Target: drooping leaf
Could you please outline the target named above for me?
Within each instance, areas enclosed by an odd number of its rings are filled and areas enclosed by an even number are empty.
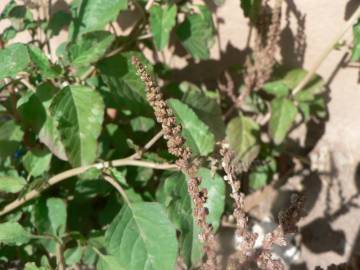
[[[176,33],[179,39],[186,50],[196,59],[208,59],[210,55],[209,50],[213,43],[214,29],[211,14],[207,7],[201,5],[197,5],[198,12],[187,16],[184,22],[180,24],[177,28]]]
[[[147,101],[146,96],[145,85],[144,83],[137,74],[135,68],[131,62],[131,57],[134,55],[140,59],[150,73],[152,74],[152,67],[148,63],[142,54],[134,52],[128,52],[126,53],[118,54],[100,61],[98,67],[104,80],[110,88],[111,91],[114,96],[114,100],[119,103],[119,107],[123,107],[129,109],[137,114],[149,115],[152,110]]]
[[[1,61],[0,70],[0,80],[1,80],[7,77],[15,77],[18,73],[22,71],[26,71],[27,68],[30,63],[30,59],[26,45],[19,43],[14,44],[10,45],[5,48],[0,50],[0,57]]]
[[[295,105],[291,101],[286,98],[277,98],[271,102],[271,108],[272,112],[271,117],[269,124],[269,131],[271,136],[276,144],[280,144],[285,138],[292,125],[295,120],[298,111]]]
[[[250,118],[243,115],[238,116],[240,117],[235,118],[229,122],[226,131],[227,140],[229,143],[232,150],[235,154],[235,159],[244,163],[249,164],[256,158],[259,152],[259,125]]]
[[[0,176],[0,191],[3,192],[12,193],[16,193],[22,190],[26,183],[25,179],[23,177],[6,175],[4,176]]]
[[[29,48],[28,49],[31,60],[39,70],[41,74],[45,78],[51,79],[56,77],[60,75],[61,71],[60,67],[52,64],[47,57],[42,51],[42,50],[35,46],[31,45],[27,47]]]
[[[352,55],[352,61],[359,61],[360,59],[360,19],[353,27],[354,45],[353,44]]]
[[[190,83],[183,83],[179,86],[185,91],[182,101],[192,109],[200,119],[202,121],[208,126],[210,130],[215,136],[216,140],[222,140],[225,135],[225,126],[224,122],[222,118],[222,114],[220,106],[215,97],[211,95],[210,91],[202,91],[194,85]]]
[[[172,5],[171,7],[167,6],[163,6],[154,5],[150,10],[150,26],[154,39],[155,46],[158,50],[162,50],[168,46],[170,35],[170,33],[175,25],[176,21],[176,17],[177,11],[176,5]]]
[[[190,147],[194,154],[202,155],[204,156],[212,152],[214,148],[215,142],[214,135],[210,131],[208,127],[199,119],[192,109],[191,109],[185,104],[178,100],[174,99],[169,99],[168,103],[170,107],[173,111],[179,124],[183,127],[182,134],[186,140],[186,144]]]
[[[198,236],[201,231],[195,223],[192,211],[192,202],[188,193],[187,180],[183,174],[179,173],[171,173],[163,182],[157,193],[157,197],[166,208],[170,219],[181,233],[180,236],[180,254],[184,257],[187,264],[195,266],[200,263],[203,254],[202,245],[199,240]],[[202,178],[201,188],[206,188],[208,191],[208,198],[206,206],[209,212],[207,218],[207,222],[213,225],[214,231],[219,228],[222,214],[224,210],[225,192],[225,186],[224,182],[220,176],[216,174],[212,177],[210,170],[201,167],[199,174]]]
[[[121,267],[125,269],[142,270],[164,270],[173,269],[175,265],[177,254],[177,244],[175,228],[168,219],[164,210],[160,204],[156,203],[147,203],[137,203],[123,206],[120,212],[111,224],[106,234],[106,247],[110,255],[114,256]]]
[[[52,114],[59,123],[58,127],[65,150],[70,163],[74,166],[78,166],[90,164],[95,160],[97,152],[97,139],[101,131],[104,114],[104,104],[100,95],[93,90],[84,86],[69,86],[60,91],[54,98],[50,107],[50,110]]]
[[[1,223],[0,226],[0,243],[7,245],[21,245],[26,243],[30,241],[31,237],[31,233],[30,235],[19,223],[15,222],[7,222],[5,223]]]
[[[46,150],[36,149],[31,149],[33,150],[27,152],[23,157],[23,164],[28,173],[34,177],[37,177],[41,175],[45,172],[49,170],[52,154]]]
[[[118,15],[121,10],[126,10],[128,5],[128,0],[88,0],[86,1],[81,1],[81,5],[75,20],[74,28],[74,34],[75,38],[78,34],[99,30],[103,30],[106,24],[116,19]]]
[[[80,67],[87,66],[94,63],[100,59],[105,53],[115,39],[113,35],[109,32],[103,31],[93,31],[95,32],[90,32],[82,35],[79,40],[75,42],[68,45],[68,52],[70,61],[72,65],[76,67]]]

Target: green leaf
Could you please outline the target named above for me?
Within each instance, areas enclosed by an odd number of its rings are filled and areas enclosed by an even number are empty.
[[[30,59],[26,45],[18,43],[15,43],[5,48],[0,50],[0,57],[1,61],[0,70],[0,80],[1,80],[7,77],[10,77],[14,78],[20,71],[25,71],[30,63]]]
[[[17,176],[10,176],[4,175],[6,176],[0,176],[0,190],[1,192],[14,193],[21,191],[26,184],[26,182],[24,178]]]
[[[130,124],[133,131],[147,132],[152,129],[155,125],[155,121],[151,118],[143,117],[144,116],[140,116],[130,120]]]
[[[64,257],[66,265],[71,266],[72,266],[80,262],[81,260],[83,249],[81,246],[77,246],[77,247],[66,249],[64,253]]]
[[[19,147],[21,142],[23,138],[23,134],[24,134],[20,126],[13,120],[11,120],[4,123],[0,124],[0,161],[14,154]]]
[[[195,266],[201,262],[202,254],[203,254],[202,245],[198,237],[199,232],[201,231],[195,223],[193,218],[192,207],[192,202],[188,192],[187,181],[188,181],[182,173],[177,172],[169,175],[162,183],[157,193],[157,197],[165,207],[171,220],[181,232],[180,237],[180,254],[184,257],[187,264]],[[208,198],[206,206],[209,211],[207,218],[207,222],[213,225],[214,230],[219,229],[222,214],[224,210],[225,192],[225,185],[223,180],[220,176],[216,174],[213,177],[210,170],[201,167],[199,174],[202,178],[201,188],[206,188],[208,191]]]
[[[50,17],[50,20],[47,29],[49,32],[50,36],[55,36],[59,34],[62,29],[69,25],[72,19],[71,15],[69,13],[62,10],[60,10],[56,12]]]
[[[257,156],[259,152],[259,128],[258,124],[248,117],[241,115],[240,116],[231,120],[228,125],[226,131],[227,140],[230,144],[230,148],[234,151],[236,160],[250,164]]]
[[[79,33],[89,32],[99,30],[103,30],[106,25],[110,22],[115,20],[121,10],[126,10],[128,5],[128,0],[88,0],[86,1],[81,1],[80,9],[76,18],[74,28],[75,28],[74,37]]]
[[[80,67],[87,66],[96,62],[104,55],[114,40],[115,38],[110,32],[102,31],[96,31],[88,33],[82,35],[77,42],[71,43],[68,46],[68,50],[69,58],[72,64],[76,67]]]
[[[97,153],[97,139],[101,131],[104,114],[104,104],[101,96],[95,91],[84,86],[70,86],[65,88],[56,95],[52,102],[50,109],[51,113],[59,123],[58,127],[65,150],[70,163],[74,166],[81,166],[90,164],[96,159]]]
[[[173,111],[179,124],[183,127],[182,134],[186,140],[186,144],[190,147],[194,154],[201,155],[205,156],[213,151],[215,143],[214,135],[210,132],[209,128],[199,119],[192,109],[191,109],[185,104],[178,100],[174,99],[169,99],[168,103],[170,107]]]
[[[11,26],[7,27],[4,31],[3,29],[3,32],[1,36],[1,37],[4,42],[7,42],[12,39],[16,36],[17,32],[15,28]]]
[[[41,75],[48,79],[52,79],[60,75],[61,71],[60,67],[58,66],[53,66],[50,62],[48,58],[43,52],[42,50],[35,46],[31,45],[29,47],[28,45],[29,54],[32,61],[35,65],[40,71]]]
[[[352,51],[352,61],[359,61],[360,59],[360,19],[353,27],[354,45]]]
[[[171,7],[165,6],[162,7],[155,4],[150,10],[150,25],[151,31],[153,35],[155,45],[158,50],[162,50],[168,46],[170,36],[170,32],[171,32],[176,23],[176,19],[177,9],[176,5],[172,5]]]
[[[244,14],[244,16],[249,18],[254,22],[255,22],[260,10],[261,6],[261,0],[240,0],[242,9]]]
[[[35,263],[26,263],[25,265],[25,269],[23,270],[46,270],[46,268],[44,267],[37,267]]]
[[[118,262],[117,258],[115,256],[105,255],[100,255],[99,258],[97,265],[97,270],[125,270]]]
[[[103,60],[98,63],[98,67],[103,78],[114,96],[114,100],[119,103],[119,107],[127,108],[137,114],[151,115],[152,109],[148,103],[146,97],[146,92],[144,83],[137,74],[135,68],[131,62],[131,57],[134,56],[138,57],[152,75],[153,74],[151,66],[142,54],[135,52],[126,52],[128,53],[117,54]]]
[[[269,124],[269,131],[271,136],[276,144],[280,144],[284,140],[294,121],[298,112],[296,106],[289,100],[285,98],[277,98],[271,102],[271,108],[272,112],[271,117]]]
[[[272,158],[267,158],[267,160],[263,160],[264,164],[260,163],[259,164],[255,164],[251,167],[251,171],[249,175],[249,184],[251,188],[256,190],[261,188],[265,186],[272,177],[276,170],[276,161]]]
[[[186,50],[196,59],[208,59],[210,55],[209,50],[213,43],[214,29],[211,13],[206,6],[197,5],[199,12],[189,15],[185,18],[184,22],[180,24],[177,28],[176,33],[179,39]]]
[[[177,244],[175,228],[168,219],[164,210],[160,204],[156,203],[136,203],[129,205],[125,205],[111,224],[106,234],[106,247],[110,254],[116,258],[121,267],[125,269],[142,270],[164,270],[173,269],[175,265],[177,254]]]
[[[52,154],[46,150],[36,149],[31,149],[33,150],[29,151],[24,155],[23,160],[23,164],[28,173],[32,175],[33,177],[37,177],[48,171],[50,167],[50,163],[52,156]]]
[[[286,96],[288,95],[290,90],[286,84],[284,84],[281,80],[279,81],[275,81],[267,83],[263,86],[264,91],[277,97],[281,97]]]
[[[4,223],[0,223],[0,243],[7,245],[21,245],[26,243],[30,241],[31,237],[31,235],[27,232],[24,229],[19,223],[15,222],[8,222]]]
[[[225,126],[224,122],[222,118],[222,112],[219,104],[214,96],[212,96],[210,91],[202,91],[194,85],[190,83],[185,83],[180,84],[180,88],[185,91],[182,101],[189,106],[204,123],[208,126],[210,130],[215,136],[216,140],[222,140],[225,135]]]

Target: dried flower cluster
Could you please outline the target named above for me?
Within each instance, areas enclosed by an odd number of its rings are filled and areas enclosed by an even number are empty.
[[[260,89],[266,81],[270,79],[275,61],[276,49],[280,37],[281,17],[281,8],[282,0],[276,0],[275,5],[272,11],[271,20],[270,24],[267,28],[266,14],[261,14],[264,16],[258,16],[264,20],[259,22],[257,29],[257,36],[255,42],[253,60],[247,59],[245,64],[246,68],[244,79],[244,88],[241,94],[238,98],[236,105],[239,109],[242,103],[252,90]],[[263,38],[265,34],[267,38]]]
[[[216,258],[215,247],[216,245],[211,226],[206,223],[207,209],[204,207],[207,199],[207,190],[205,189],[200,190],[201,178],[196,176],[198,168],[197,162],[192,159],[192,154],[189,148],[184,145],[185,141],[181,134],[182,127],[176,122],[176,119],[172,111],[168,106],[165,101],[159,87],[145,69],[145,68],[136,57],[132,57],[132,62],[136,69],[138,74],[146,86],[147,98],[154,111],[157,122],[161,124],[164,133],[164,137],[167,142],[167,146],[170,153],[177,157],[177,165],[184,173],[188,175],[190,179],[188,183],[188,190],[194,205],[194,217],[197,224],[202,230],[202,233],[198,236],[204,245],[204,249],[206,256],[206,261],[202,268],[208,270],[216,269]]]
[[[255,242],[258,236],[249,230],[247,217],[244,208],[244,195],[240,190],[240,182],[236,180],[236,170],[232,162],[232,155],[227,145],[223,143],[223,146],[220,153],[223,158],[222,166],[226,174],[225,181],[231,186],[231,197],[234,199],[235,205],[233,214],[236,221],[236,235],[240,242],[239,250],[236,260],[231,260],[232,268],[237,269],[236,267],[248,267],[251,263],[255,262],[260,269],[267,270],[281,270],[285,268],[281,260],[273,259],[271,251],[273,245],[284,246],[286,245],[285,234],[294,233],[297,231],[297,223],[303,215],[304,200],[302,196],[292,195],[290,206],[279,214],[279,225],[271,232],[266,235],[259,250],[255,250]]]

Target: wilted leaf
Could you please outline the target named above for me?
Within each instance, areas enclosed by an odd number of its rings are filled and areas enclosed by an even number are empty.
[[[272,112],[271,117],[269,124],[269,131],[271,136],[276,144],[280,144],[285,138],[292,125],[295,120],[298,111],[295,105],[289,100],[285,98],[277,98],[271,102],[271,108]]]
[[[50,109],[51,112],[59,124],[58,128],[62,139],[69,162],[74,166],[88,165],[96,159],[97,151],[97,139],[101,131],[104,113],[104,104],[101,96],[95,91],[84,86],[71,86],[65,88],[58,93],[53,100]]]
[[[196,59],[208,59],[210,55],[209,50],[213,42],[214,30],[211,13],[206,6],[197,5],[198,13],[191,14],[186,17],[184,22],[179,25],[176,31],[177,35],[185,49]]]
[[[175,228],[168,219],[165,212],[159,203],[135,203],[130,205],[125,205],[111,224],[106,234],[106,247],[110,255],[114,256],[121,267],[126,269],[143,270],[141,269],[164,270],[173,269],[175,265],[177,254],[177,244]]]
[[[255,159],[259,152],[259,126],[252,119],[242,115],[230,121],[227,127],[226,132],[227,140],[230,144],[232,151],[234,151],[236,160],[249,164]]]
[[[5,48],[0,50],[0,57],[1,61],[0,70],[0,80],[1,80],[7,77],[15,77],[20,71],[25,71],[30,63],[30,59],[26,45],[18,43],[10,45]]]
[[[13,222],[8,222],[4,223],[0,223],[0,243],[7,245],[21,245],[26,243],[30,241],[31,237],[31,235],[27,232],[24,229],[19,223]]]
[[[214,135],[210,132],[208,128],[187,105],[178,100],[174,99],[169,99],[168,103],[170,107],[173,111],[179,124],[183,127],[182,134],[186,140],[186,144],[190,147],[194,154],[199,154],[204,156],[212,152],[214,148],[215,142]]]
[[[168,46],[171,31],[175,25],[176,21],[176,17],[177,11],[176,5],[172,5],[171,7],[165,6],[162,7],[155,4],[150,10],[150,27],[153,34],[154,40],[155,45],[158,50],[162,50]]]

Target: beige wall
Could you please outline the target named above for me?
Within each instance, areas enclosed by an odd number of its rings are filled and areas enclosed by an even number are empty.
[[[312,159],[317,167],[325,171],[330,170],[331,164],[336,170],[336,177],[339,181],[344,193],[350,197],[355,191],[354,178],[356,165],[360,162],[360,63],[355,63],[342,67],[342,58],[348,53],[346,46],[339,50],[333,51],[320,67],[318,72],[328,83],[330,91],[329,113],[330,117],[325,127],[325,133],[312,154]],[[305,68],[310,68],[338,31],[343,28],[346,20],[359,4],[357,0],[348,1],[342,0],[287,0],[288,6],[283,8],[286,16],[286,8],[290,7],[290,14],[288,20],[291,29],[295,34],[300,18],[305,15],[304,26],[306,34],[306,48],[303,60]],[[219,61],[219,48],[217,43],[212,50],[213,59],[203,64],[187,66],[183,59],[171,57],[170,53],[166,53],[166,59],[170,65],[177,69],[176,74],[178,80],[187,79],[190,73],[193,80],[212,80],[224,67],[243,61],[248,28],[239,5],[240,0],[226,0],[224,5],[216,10],[217,17],[221,20],[218,26],[223,56]],[[333,252],[323,252],[314,257],[306,247],[302,249],[304,258],[308,260],[310,269],[319,264],[323,266],[327,265],[331,262],[343,262],[351,251],[352,243],[359,225],[360,216],[359,211],[351,210],[348,214],[341,217],[330,225],[335,229],[342,229],[346,235],[346,249],[344,255],[339,255]],[[303,223],[304,226],[318,215],[322,215],[324,211],[324,205],[326,200],[325,187],[330,185],[326,177],[322,181],[323,191],[319,193],[317,202]],[[291,65],[300,65],[301,61],[296,60],[293,56],[293,41],[291,37],[291,32],[288,28],[286,34],[281,40],[282,51],[287,57],[284,62]],[[339,191],[334,187],[331,191],[335,202]],[[7,0],[0,0],[0,10],[6,4]],[[351,40],[351,31],[347,36],[347,41]],[[283,19],[283,26],[287,24],[287,19]],[[58,43],[61,37],[53,42]]]

